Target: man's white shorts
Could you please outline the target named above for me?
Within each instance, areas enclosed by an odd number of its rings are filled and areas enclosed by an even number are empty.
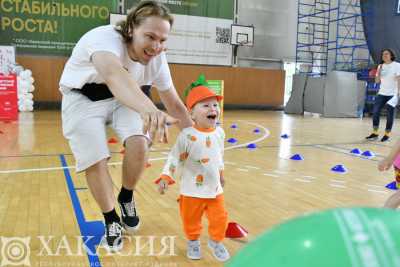
[[[103,159],[110,158],[110,153],[107,142],[106,125],[110,125],[123,143],[128,137],[135,136],[144,136],[148,139],[143,133],[143,123],[139,113],[123,105],[113,98],[97,101],[92,101],[80,93],[73,90],[63,90],[62,107],[62,121],[63,133],[69,144],[76,161],[76,172],[83,171]]]

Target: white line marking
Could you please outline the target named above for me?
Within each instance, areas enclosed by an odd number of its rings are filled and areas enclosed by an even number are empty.
[[[386,194],[389,192],[378,190],[368,189],[369,192],[381,193],[382,194]]]
[[[243,166],[250,169],[261,169],[259,167],[251,166],[247,165]]]
[[[224,161],[225,164],[230,165],[238,165],[236,163],[227,161]]]
[[[265,176],[275,177],[276,178],[280,176],[277,175],[266,173],[262,174]]]
[[[339,184],[328,184],[332,187],[343,188],[347,188],[347,186]]]
[[[332,182],[336,183],[334,182],[339,183],[346,183],[346,181],[341,180],[337,180],[331,179],[331,183]]]
[[[22,169],[10,170],[0,170],[0,174],[23,173],[30,172],[55,171],[57,171],[67,169],[75,169],[75,166],[68,166],[64,167],[60,166],[61,167],[57,167],[39,168]],[[122,165],[122,162],[111,162],[107,164],[110,166],[121,165]],[[166,157],[163,157],[159,158],[155,158],[149,159],[149,161],[153,161],[162,160],[168,159]]]
[[[308,180],[297,178],[293,180],[297,181],[302,182],[308,183],[313,181],[309,180]]]
[[[372,187],[381,188],[384,186],[379,185],[375,185],[367,184],[365,185]]]
[[[249,172],[249,170],[240,168],[236,168],[236,170],[244,172]]]
[[[264,130],[264,135],[257,139],[247,143],[230,146],[226,148],[225,149],[225,150],[229,150],[242,147],[246,147],[248,145],[252,143],[257,143],[262,141],[267,138],[270,134],[269,130],[261,125],[256,123],[247,122],[245,123],[253,125]]]
[[[304,177],[302,178],[312,179],[316,179],[316,177],[307,175],[305,175],[301,177]]]
[[[68,169],[75,169],[75,166],[68,166],[66,167],[57,167],[41,168],[23,169],[12,170],[8,170],[0,171],[0,174],[20,173],[31,172],[49,171],[59,170]]]
[[[0,170],[0,174],[22,173],[31,172],[52,171],[56,171],[66,169],[75,169],[75,166],[71,166],[63,167],[59,167],[37,168],[22,169],[10,170]],[[232,146],[226,147],[224,151],[229,150],[237,148],[246,147],[248,144],[261,142],[262,141],[267,138],[270,134],[269,130],[261,125],[256,123],[246,122],[248,124],[253,125],[265,131],[264,135],[257,139],[243,144],[239,144]],[[108,164],[112,166],[115,165],[120,165],[123,163],[119,162],[113,162]],[[167,159],[165,158],[166,157],[162,158],[149,159],[149,161],[162,160]]]
[[[158,158],[152,158],[148,160],[150,161],[155,161],[167,159],[167,157],[160,157]]]
[[[276,170],[275,170],[272,172],[279,174],[288,174],[288,172]]]

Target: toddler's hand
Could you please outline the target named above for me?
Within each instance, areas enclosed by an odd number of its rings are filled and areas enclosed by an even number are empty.
[[[223,176],[220,176],[220,182],[222,187],[224,187],[225,184],[225,180]]]
[[[160,194],[164,194],[167,191],[168,187],[168,182],[162,179],[161,180],[158,184],[159,188],[158,186],[158,190]]]

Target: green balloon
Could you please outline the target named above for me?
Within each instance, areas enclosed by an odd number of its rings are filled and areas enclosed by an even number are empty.
[[[253,267],[257,266],[268,267],[400,267],[400,213],[393,210],[372,208],[341,208],[307,215],[293,219],[277,226],[263,234],[245,247],[227,263],[227,267]]]

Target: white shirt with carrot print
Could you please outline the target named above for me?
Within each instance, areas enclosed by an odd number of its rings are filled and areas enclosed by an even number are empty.
[[[189,127],[182,130],[177,139],[176,143],[169,154],[168,159],[163,169],[161,177],[171,183],[175,177],[180,177],[180,194],[186,196],[202,198],[214,198],[223,192],[220,180],[220,176],[224,168],[223,158],[225,134],[222,128],[218,127],[214,129],[201,129],[194,127]]]

